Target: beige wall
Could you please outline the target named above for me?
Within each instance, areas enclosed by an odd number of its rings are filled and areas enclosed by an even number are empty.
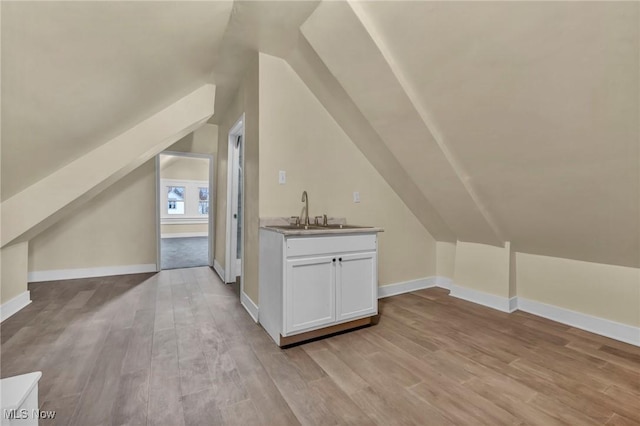
[[[243,267],[244,277],[243,284],[245,293],[256,303],[258,302],[258,254],[259,250],[258,241],[258,141],[259,137],[258,84],[258,59],[257,54],[246,72],[239,90],[229,109],[224,112],[219,127],[219,147],[217,167],[216,198],[216,225],[215,260],[224,267],[225,259],[226,218],[228,133],[232,126],[245,114],[244,177],[244,214],[243,218],[244,234],[244,262]]]
[[[579,261],[521,253],[516,254],[518,296],[524,298],[634,326],[640,326],[640,269]]]
[[[71,215],[55,224],[31,240],[29,246],[29,271],[38,271],[156,263],[155,196],[155,160],[151,160],[135,170],[76,211]]]
[[[149,118],[79,158],[74,160],[21,192],[2,202],[2,246],[17,239],[21,241],[30,240],[61,219],[72,214],[75,210],[180,139],[203,125],[213,114],[212,100],[215,95],[215,85],[205,85]]]
[[[169,147],[166,151],[173,151],[191,153],[209,154],[214,155],[217,153],[218,147],[218,126],[213,124],[206,123],[195,131],[186,136],[179,141]]]
[[[453,278],[455,265],[456,245],[455,243],[443,242],[438,241],[436,244],[436,257],[437,263],[436,268],[437,276],[449,278]]]
[[[160,175],[161,179],[173,179],[192,180],[209,181],[209,160],[205,158],[186,157],[166,155],[160,155]]]
[[[547,304],[593,316],[634,326],[640,326],[640,269],[522,253],[510,250],[509,244],[504,248],[472,243],[458,242],[455,251],[455,260],[454,283],[459,286],[507,298],[517,297]]]
[[[308,191],[310,214],[346,217],[350,223],[385,227],[385,232],[379,235],[379,284],[383,285],[436,275],[436,246],[435,241],[329,114],[286,62],[277,58],[260,53],[260,197],[260,217],[300,215],[303,204],[300,200],[303,189]],[[287,172],[286,185],[278,185],[278,173],[281,169]],[[360,193],[361,203],[354,203],[352,199],[354,190]]]
[[[261,112],[259,108],[259,67],[262,63],[256,59],[249,68],[244,80],[245,130],[245,149],[244,153],[245,169],[245,181],[244,230],[244,263],[243,267],[244,279],[244,291],[257,305],[259,290],[259,243],[259,160],[260,116]]]
[[[0,304],[2,304],[21,294],[27,290],[28,247],[28,242],[22,242],[0,249],[1,279]]]
[[[225,263],[226,243],[227,190],[228,136],[229,131],[240,118],[244,110],[244,104],[242,99],[243,93],[243,88],[241,87],[228,110],[224,112],[224,117],[220,121],[218,132],[219,147],[216,164],[216,182],[215,213],[216,217],[215,226],[214,257],[217,262],[224,268]]]
[[[509,293],[509,298],[517,296],[517,269],[516,252],[511,249],[510,242],[509,244]]]
[[[161,234],[163,237],[168,234],[198,233],[207,234],[208,230],[208,223],[197,223],[195,224],[161,224]]]
[[[464,242],[458,241],[456,248],[455,255],[454,284],[460,286],[503,297],[509,297],[509,281],[510,249],[481,244]]]
[[[126,176],[64,219],[38,235],[29,242],[29,271],[37,271],[87,268],[156,263],[156,245],[155,160],[150,160]],[[168,149],[174,151],[214,154],[217,152],[217,125],[206,124],[196,131],[177,142]]]

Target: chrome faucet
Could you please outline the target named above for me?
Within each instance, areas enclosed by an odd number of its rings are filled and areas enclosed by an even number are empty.
[[[309,218],[309,208],[308,203],[309,205],[307,192],[306,190],[302,192],[302,197],[301,201],[306,203],[305,206],[305,218],[304,223],[305,227],[310,225]],[[302,219],[301,217],[301,221],[302,223]]]

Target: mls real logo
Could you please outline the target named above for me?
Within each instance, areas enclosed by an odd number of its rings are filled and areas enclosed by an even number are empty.
[[[36,409],[4,409],[3,412],[3,418],[7,420],[18,420],[41,419],[54,419],[56,415],[56,411],[43,411]]]

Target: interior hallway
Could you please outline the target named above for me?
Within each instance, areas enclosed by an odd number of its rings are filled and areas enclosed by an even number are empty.
[[[372,327],[283,350],[278,348],[240,305],[233,288],[222,284],[210,267],[164,271],[160,273],[30,284],[33,303],[1,324],[2,378],[41,369],[40,398],[42,410],[57,410],[56,421],[41,421],[43,425],[149,424],[186,425],[223,424],[418,424],[632,424],[640,421],[640,348],[635,347],[520,312],[508,314],[449,297],[443,289],[430,289],[380,300],[381,322]]]

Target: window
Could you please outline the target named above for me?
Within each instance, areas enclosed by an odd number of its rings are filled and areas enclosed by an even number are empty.
[[[198,213],[201,215],[208,215],[209,211],[209,188],[207,187],[199,187],[199,196]]]
[[[181,186],[168,186],[167,199],[168,200],[167,213],[171,215],[185,215],[185,187]]]
[[[208,216],[212,208],[211,201],[212,193],[207,181],[195,180],[161,179],[160,185],[162,198],[160,201],[160,218],[162,224],[183,224],[208,223]]]

